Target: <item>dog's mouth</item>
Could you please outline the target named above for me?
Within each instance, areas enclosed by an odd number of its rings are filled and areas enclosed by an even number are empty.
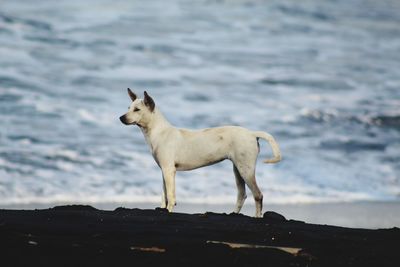
[[[137,123],[133,122],[128,122],[124,114],[123,116],[122,116],[119,118],[122,123],[126,125],[133,125]]]
[[[139,123],[135,122],[128,122],[125,116],[124,115],[120,117],[120,120],[123,124],[128,125],[136,125],[141,127],[141,125]]]

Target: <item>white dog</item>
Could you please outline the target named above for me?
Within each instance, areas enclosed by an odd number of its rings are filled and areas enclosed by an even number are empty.
[[[258,139],[262,138],[268,141],[272,148],[274,158],[263,161],[267,163],[275,163],[281,160],[280,150],[275,140],[270,134],[259,131],[254,132],[244,128],[235,126],[228,126],[198,130],[191,130],[175,128],[166,120],[149,95],[144,91],[144,99],[139,99],[128,87],[128,93],[132,101],[127,113],[120,117],[121,122],[127,125],[138,125],[142,131],[155,160],[162,171],[163,179],[163,191],[161,208],[167,208],[171,213],[176,203],[175,190],[175,177],[176,171],[187,171],[217,163],[226,159],[232,160],[238,192],[235,213],[239,213],[246,198],[245,184],[250,188],[255,200],[256,210],[255,217],[261,217],[263,196],[256,183],[255,172],[256,161],[259,151]]]

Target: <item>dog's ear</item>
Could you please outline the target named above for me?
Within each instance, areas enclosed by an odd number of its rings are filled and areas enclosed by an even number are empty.
[[[148,95],[146,91],[144,91],[144,104],[149,108],[151,112],[153,112],[155,107],[155,103],[153,99]]]
[[[128,93],[128,94],[132,101],[135,101],[137,99],[137,95],[136,94],[132,92],[130,88],[127,89]]]

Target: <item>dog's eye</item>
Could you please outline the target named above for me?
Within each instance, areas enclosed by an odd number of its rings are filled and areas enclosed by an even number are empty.
[[[140,109],[136,108],[135,107],[134,112],[140,111]]]

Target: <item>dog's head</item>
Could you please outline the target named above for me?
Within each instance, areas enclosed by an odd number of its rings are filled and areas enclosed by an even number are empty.
[[[146,126],[151,119],[152,114],[153,115],[155,107],[155,103],[153,99],[148,95],[146,91],[144,93],[144,99],[139,99],[135,93],[133,93],[128,87],[128,94],[132,101],[131,105],[129,107],[128,112],[120,117],[121,122],[127,125],[137,125],[141,127]]]

